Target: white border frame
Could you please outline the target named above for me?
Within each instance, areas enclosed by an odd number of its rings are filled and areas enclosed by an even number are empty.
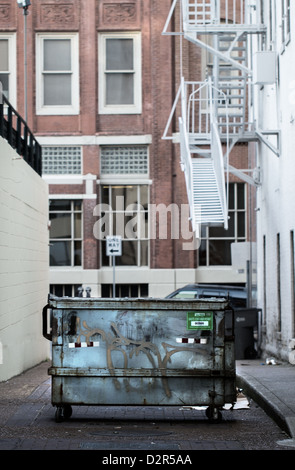
[[[79,78],[79,37],[78,33],[41,33],[36,35],[36,115],[78,115],[80,111],[80,101]],[[54,106],[45,106],[43,103],[44,94],[43,77],[43,55],[44,49],[43,44],[45,39],[69,39],[71,42],[71,52],[72,74],[72,105]]]
[[[62,148],[75,147],[79,147],[81,151],[81,172],[79,173],[42,173],[42,177],[47,177],[53,178],[57,176],[60,177],[67,177],[78,178],[76,179],[82,178],[83,174],[83,167],[84,163],[83,154],[83,146],[81,145],[74,145],[76,144],[68,145],[58,145],[51,144],[47,145],[42,145],[42,149],[43,151],[43,147],[52,148],[57,148],[55,147]]]
[[[9,84],[9,101],[16,110],[17,106],[17,73],[16,50],[16,33],[8,33],[0,32],[0,39],[8,40],[8,72],[9,78],[8,76]]]
[[[71,241],[71,266],[61,265],[52,265],[54,266],[49,265],[50,272],[53,269],[58,271],[66,269],[73,270],[83,270],[84,264],[84,210],[83,197],[80,195],[75,195],[72,198],[69,194],[61,196],[62,195],[53,195],[49,194],[48,199],[48,217],[50,213],[62,213],[62,211],[50,211],[49,205],[50,199],[59,200],[69,200],[71,203],[71,211],[64,211],[71,214],[71,239],[60,239],[50,238],[50,232],[49,235],[49,244],[51,240],[53,241]],[[81,213],[81,238],[74,238],[74,213]],[[74,245],[75,241],[81,241],[81,265],[74,266]],[[73,202],[77,201],[81,201],[81,211],[75,211]]]
[[[142,114],[142,64],[141,41],[141,32],[115,33],[110,32],[108,33],[99,33],[98,38],[98,70],[99,89],[98,98],[98,110],[99,114]],[[134,105],[105,105],[106,90],[105,69],[105,58],[106,60],[105,49],[106,40],[112,38],[128,38],[133,39],[134,53]]]
[[[139,182],[137,181],[128,181],[123,178],[119,181],[115,181],[109,182],[112,180],[100,181],[100,186],[99,190],[100,196],[100,200],[102,200],[102,186],[108,186],[112,193],[112,187],[119,185],[122,186],[129,186],[131,185],[137,188],[137,200],[140,200],[140,186],[147,186],[148,196],[148,205],[147,210],[142,211],[139,209],[136,210],[136,215],[142,212],[148,214],[148,225],[147,229],[148,233],[147,237],[129,238],[125,238],[125,235],[122,239],[122,243],[128,241],[136,242],[140,245],[137,245],[137,265],[121,265],[117,267],[126,269],[130,269],[134,268],[141,269],[150,269],[150,252],[151,248],[150,227],[150,212],[149,208],[151,195],[150,192],[150,185],[148,180]],[[110,210],[106,210],[105,212],[110,214],[110,232],[113,233],[113,223],[115,215],[113,214],[128,214],[127,210],[115,209],[114,210],[110,203]],[[141,265],[141,242],[148,242],[148,246],[147,265]],[[110,256],[109,258],[109,265],[103,265],[103,242],[106,242],[106,239],[100,239],[100,263],[101,269],[106,269],[112,267],[112,261]],[[109,204],[112,197],[109,192]],[[142,231],[140,226],[139,233]],[[140,203],[141,206],[141,200]]]

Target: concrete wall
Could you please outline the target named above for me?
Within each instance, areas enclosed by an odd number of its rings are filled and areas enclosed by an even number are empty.
[[[48,288],[48,195],[47,184],[31,168],[24,160],[19,157],[6,141],[0,137],[0,381],[4,381],[45,360],[49,354],[49,342],[42,337],[42,308],[47,303]]]
[[[215,269],[203,267],[197,270],[193,269],[150,269],[146,267],[138,269],[130,267],[116,266],[115,271],[115,282],[118,284],[126,284],[126,280],[131,284],[149,284],[149,296],[155,298],[163,298],[177,289],[191,283],[236,283],[237,279],[245,283],[246,281],[246,273],[237,274],[235,267],[225,266],[215,267]],[[96,270],[75,269],[59,268],[50,268],[50,284],[82,284],[83,288],[91,287],[91,297],[101,297],[101,284],[113,284],[113,267]]]

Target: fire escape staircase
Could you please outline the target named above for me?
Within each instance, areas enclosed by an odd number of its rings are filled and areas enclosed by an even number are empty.
[[[264,140],[264,136],[255,129],[255,123],[250,122],[248,104],[251,98],[251,71],[248,65],[248,35],[265,33],[265,26],[259,22],[261,17],[259,3],[251,0],[174,0],[162,34],[182,35],[184,39],[204,49],[211,60],[210,69],[205,82],[187,82],[182,79],[163,137],[167,138],[168,129],[181,97],[181,116],[179,120],[179,138],[181,153],[181,163],[185,176],[193,228],[196,230],[198,224],[228,227],[227,206],[227,180],[229,171],[251,185],[259,184],[254,170],[241,170],[228,165],[229,154],[237,142]],[[168,26],[179,1],[182,31],[178,33],[168,33]]]
[[[185,175],[186,184],[193,230],[196,231],[199,225],[223,226],[227,229],[228,223],[226,197],[226,190],[224,164],[224,158],[216,119],[214,101],[225,98],[213,87],[210,76],[207,81],[196,87],[196,83],[182,82],[181,89],[182,117],[179,118],[179,136],[181,152],[181,165]]]

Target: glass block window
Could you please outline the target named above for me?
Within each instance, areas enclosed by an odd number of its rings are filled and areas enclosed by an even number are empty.
[[[101,174],[135,174],[148,175],[148,147],[144,145],[138,145],[134,146],[101,146]]]
[[[82,174],[82,151],[81,147],[70,147],[72,146],[64,147],[65,146],[57,147],[48,147],[42,147],[42,170],[43,174]]]

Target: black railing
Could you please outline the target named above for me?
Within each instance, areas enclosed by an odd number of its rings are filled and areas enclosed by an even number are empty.
[[[42,174],[42,150],[40,145],[36,140],[33,134],[25,121],[11,105],[4,95],[1,96],[1,88],[0,90],[0,136],[7,140],[8,142],[25,161],[41,176]]]

